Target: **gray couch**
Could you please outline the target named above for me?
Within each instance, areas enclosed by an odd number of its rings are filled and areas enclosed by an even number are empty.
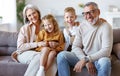
[[[16,50],[17,35],[19,35],[15,32],[10,32],[0,31],[0,76],[23,76],[24,73],[27,67],[27,65],[25,64],[18,63],[13,61],[11,58],[11,56],[10,56],[12,52]]]
[[[15,62],[11,59],[11,56],[10,56],[12,52],[16,50],[16,47],[17,43],[16,45],[18,33],[14,32],[8,32],[0,31],[0,76],[23,76],[28,66],[27,64],[23,64]],[[116,44],[119,43],[120,43],[120,28],[118,29],[114,29],[113,36],[114,34],[114,49],[112,53],[112,71],[111,76],[120,76],[120,45]],[[71,70],[72,76],[89,76],[86,69],[83,70],[82,73],[76,73],[72,71],[72,68]]]

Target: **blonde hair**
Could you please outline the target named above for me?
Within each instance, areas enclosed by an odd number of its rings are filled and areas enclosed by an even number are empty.
[[[24,24],[29,23],[29,21],[27,17],[26,12],[28,9],[32,9],[37,11],[39,16],[40,22],[41,20],[41,14],[38,8],[35,6],[31,4],[28,4],[24,7],[23,12]]]
[[[54,28],[54,32],[56,32],[60,31],[59,26],[56,20],[53,15],[49,14],[47,15],[46,15],[42,18],[42,22],[44,20],[48,20],[52,22],[53,22]]]
[[[67,7],[66,9],[65,7],[64,13],[69,12],[76,14],[75,9],[72,7]]]

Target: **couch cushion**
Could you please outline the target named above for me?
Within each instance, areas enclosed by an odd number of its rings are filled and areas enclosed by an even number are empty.
[[[17,46],[17,41],[18,33],[16,32],[10,32],[0,31],[0,55],[9,55],[14,51],[16,50]]]
[[[24,76],[24,74],[28,66],[27,64],[17,63],[19,62],[14,62],[11,57],[12,56],[0,56],[0,76]]]

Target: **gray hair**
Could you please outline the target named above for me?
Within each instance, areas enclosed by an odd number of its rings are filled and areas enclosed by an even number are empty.
[[[41,14],[38,8],[35,6],[31,4],[28,4],[24,7],[23,12],[24,24],[29,23],[29,21],[27,17],[26,12],[28,9],[33,9],[37,11],[39,15],[40,21],[41,19]]]
[[[99,9],[97,4],[94,2],[89,2],[85,4],[84,7],[92,5],[93,6],[97,9]]]

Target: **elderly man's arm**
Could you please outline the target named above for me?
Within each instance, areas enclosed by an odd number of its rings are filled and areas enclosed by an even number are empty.
[[[72,48],[72,52],[74,52],[79,59],[80,59],[84,57],[85,57],[85,55],[82,49],[83,45],[82,42],[82,38],[81,33],[79,28],[77,31],[77,33],[73,42]]]

